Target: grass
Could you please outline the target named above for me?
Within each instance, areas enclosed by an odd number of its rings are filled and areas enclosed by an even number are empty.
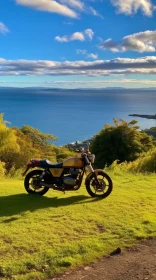
[[[85,264],[111,252],[118,247],[123,247],[130,246],[139,240],[156,236],[156,175],[135,175],[127,173],[115,173],[110,173],[113,180],[114,186],[112,194],[107,198],[103,200],[99,200],[89,197],[84,186],[78,192],[70,192],[65,194],[50,190],[44,197],[30,195],[26,194],[23,185],[23,181],[14,179],[0,179],[0,279],[34,280],[45,279],[50,279],[54,274],[79,265]]]

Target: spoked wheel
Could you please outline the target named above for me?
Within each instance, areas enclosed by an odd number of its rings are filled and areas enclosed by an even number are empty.
[[[90,196],[94,197],[105,198],[111,193],[113,188],[113,184],[111,178],[105,173],[101,170],[95,170],[97,178],[97,180],[94,175],[94,174],[89,177],[86,182],[86,187],[87,191],[90,195]],[[98,184],[97,182],[98,179]]]
[[[43,171],[41,170],[34,170],[32,171],[26,175],[24,182],[24,186],[26,190],[29,194],[36,194],[43,195],[50,189],[48,188],[40,185],[41,180],[40,179],[40,175],[41,175]]]

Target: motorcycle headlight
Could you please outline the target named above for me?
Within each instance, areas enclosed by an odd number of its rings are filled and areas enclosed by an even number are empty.
[[[92,163],[94,163],[95,159],[95,155],[94,154],[90,154],[89,156],[88,154],[89,161]]]

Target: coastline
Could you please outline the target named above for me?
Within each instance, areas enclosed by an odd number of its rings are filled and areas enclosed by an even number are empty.
[[[130,114],[127,116],[138,117],[149,119],[156,119],[156,114],[154,115],[146,115],[142,114],[144,115],[140,114],[142,115],[138,114]]]

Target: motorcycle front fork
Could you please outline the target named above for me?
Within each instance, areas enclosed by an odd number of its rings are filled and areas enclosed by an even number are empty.
[[[95,181],[97,185],[98,186],[99,186],[99,182],[95,171],[92,166],[90,162],[90,165],[87,166],[88,171],[90,171],[93,175],[95,179]]]

